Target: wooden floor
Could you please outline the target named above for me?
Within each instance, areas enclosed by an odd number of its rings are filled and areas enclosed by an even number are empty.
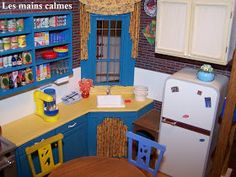
[[[169,177],[169,176],[164,174],[160,172],[159,171],[156,177]],[[149,174],[142,170],[145,174],[145,176],[150,177],[151,177],[151,174]]]
[[[166,175],[161,173],[158,173],[157,177],[170,177]]]

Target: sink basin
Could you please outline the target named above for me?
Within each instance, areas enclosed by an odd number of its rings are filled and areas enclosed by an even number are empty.
[[[98,95],[97,98],[97,107],[100,108],[121,108],[125,107],[125,105],[121,95]]]

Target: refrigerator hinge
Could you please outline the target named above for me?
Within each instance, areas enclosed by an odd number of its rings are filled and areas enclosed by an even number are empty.
[[[228,47],[226,47],[225,53],[227,53],[228,49]]]

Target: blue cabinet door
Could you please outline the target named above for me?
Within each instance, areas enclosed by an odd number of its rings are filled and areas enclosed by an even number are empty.
[[[64,136],[63,141],[63,157],[64,162],[68,161],[69,160],[74,159],[79,157],[88,155],[88,151],[87,134],[88,129],[87,118],[86,116],[82,116],[56,129],[56,133],[63,133]]]
[[[87,123],[84,123],[79,126],[71,131],[64,133],[63,146],[64,162],[69,160],[77,158],[82,156],[86,156],[88,154],[87,151],[88,150],[87,143]]]

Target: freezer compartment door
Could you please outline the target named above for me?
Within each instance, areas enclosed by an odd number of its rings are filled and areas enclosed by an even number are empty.
[[[160,131],[159,142],[166,145],[166,151],[164,155],[163,162],[162,160],[160,171],[169,175],[173,177],[203,177],[206,169],[205,169],[207,162],[208,156],[209,140],[209,136],[205,135],[192,131],[179,127],[173,124],[169,124],[161,122]]]
[[[219,96],[216,90],[211,87],[209,87],[193,83],[180,80],[172,79],[168,79],[166,83],[165,91],[163,99],[162,116],[171,118],[184,123],[205,129],[210,130],[213,128],[217,111],[218,103]]]

